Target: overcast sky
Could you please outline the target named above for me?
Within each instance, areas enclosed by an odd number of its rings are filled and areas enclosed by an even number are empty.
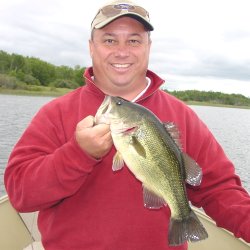
[[[192,89],[218,91],[226,93],[239,93],[250,97],[250,0],[136,0],[149,10],[152,23],[155,29],[152,33],[152,45],[149,68],[166,80],[166,87],[170,90],[181,90]],[[106,0],[94,0],[90,1],[80,0],[0,0],[0,50],[23,55],[36,57],[56,65],[67,65],[73,67],[77,65],[90,66],[91,62],[88,50],[88,41],[90,34],[90,24],[99,7],[104,4]]]

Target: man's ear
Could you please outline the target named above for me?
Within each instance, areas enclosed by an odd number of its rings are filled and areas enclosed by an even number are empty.
[[[89,52],[92,59],[93,53],[93,42],[90,38],[89,41]]]

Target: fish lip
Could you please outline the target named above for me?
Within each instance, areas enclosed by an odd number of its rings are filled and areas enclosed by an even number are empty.
[[[102,124],[100,123],[110,124],[108,114],[109,116],[109,114],[111,107],[111,96],[106,95],[100,107],[99,107],[97,112],[95,116],[95,124]]]

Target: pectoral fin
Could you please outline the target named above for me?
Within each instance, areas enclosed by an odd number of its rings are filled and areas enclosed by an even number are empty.
[[[144,202],[144,206],[150,209],[158,209],[162,207],[162,206],[166,204],[166,203],[162,198],[158,196],[153,192],[150,190],[143,184],[143,194]]]
[[[199,165],[190,157],[187,154],[183,153],[183,157],[186,173],[186,182],[191,185],[194,186],[199,186],[201,182],[202,178],[202,171]]]
[[[115,171],[121,170],[122,169],[124,165],[124,161],[120,152],[117,151],[113,158],[112,170]]]
[[[146,158],[146,152],[143,146],[137,138],[136,136],[132,136],[131,139],[131,144],[137,153],[144,158]]]

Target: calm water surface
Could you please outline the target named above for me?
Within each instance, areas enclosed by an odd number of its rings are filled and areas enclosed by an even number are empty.
[[[234,162],[237,174],[241,176],[243,186],[250,192],[250,130],[250,110],[199,106],[190,106],[207,125],[221,145],[222,145],[229,158]],[[5,193],[3,182],[3,173],[11,150],[34,115],[39,109],[43,105],[54,98],[48,97],[36,97],[0,95],[0,197]]]
[[[19,96],[7,95],[0,95],[0,198],[5,192],[3,181],[3,175],[6,164],[10,153],[13,147],[29,123],[31,119],[41,106],[54,98],[48,97]]]
[[[230,160],[235,164],[236,172],[241,178],[243,186],[250,192],[250,130],[250,109],[245,109],[225,108],[215,107],[191,106],[193,109],[206,124],[207,125],[223,148]]]

